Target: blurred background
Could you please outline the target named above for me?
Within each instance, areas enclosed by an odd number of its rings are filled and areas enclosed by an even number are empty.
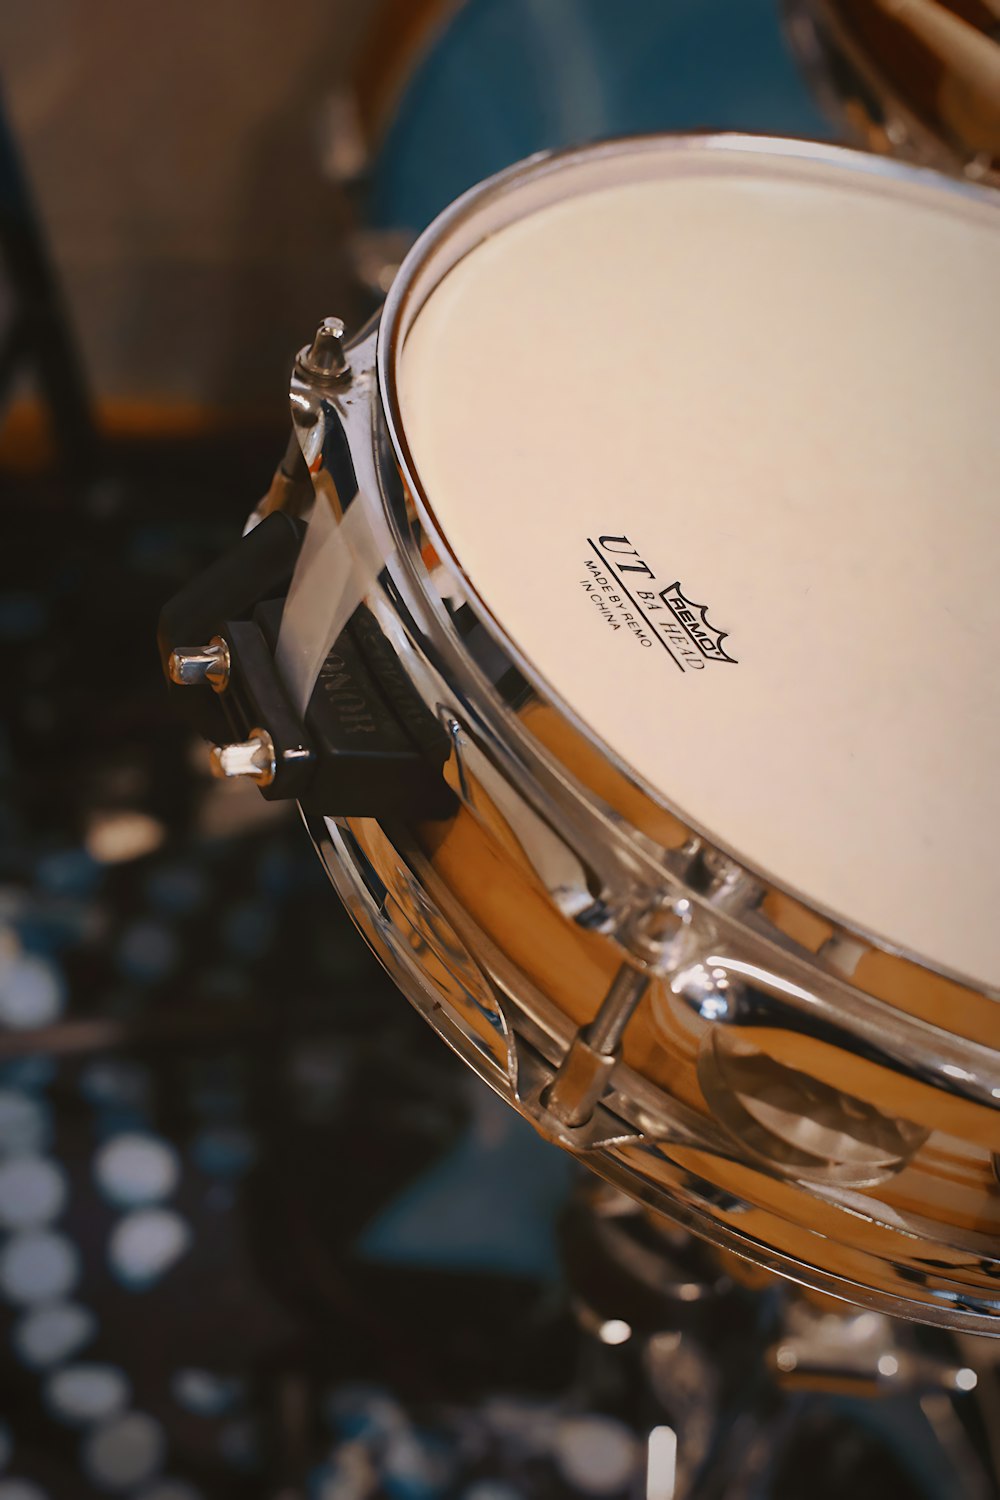
[[[29,7],[8,7],[0,26],[8,118],[61,281],[93,397],[113,431],[145,430],[151,422],[204,426],[218,416],[279,419],[290,351],[303,342],[324,307],[359,312],[359,283],[375,281],[400,244],[391,231],[418,231],[463,188],[535,149],[624,131],[713,125],[812,135],[830,129],[786,50],[773,0],[623,0],[613,9],[599,0],[352,0],[303,0],[288,17],[263,0],[155,8],[109,0],[37,0]]]
[[[375,308],[413,234],[467,185],[533,150],[642,129],[735,128],[835,138],[860,121],[858,100],[835,108],[829,75],[812,76],[810,26],[763,0],[302,0],[292,9],[257,0],[125,4],[120,0],[10,0],[0,8],[0,685],[0,1500],[126,1495],[141,1500],[607,1497],[989,1496],[991,1363],[930,1333],[912,1346],[913,1381],[878,1399],[864,1361],[885,1334],[874,1313],[835,1323],[862,1374],[813,1392],[791,1378],[786,1341],[824,1339],[825,1318],[675,1236],[649,1257],[642,1224],[473,1081],[387,984],[333,897],[292,811],[207,777],[205,752],[169,714],[154,642],[161,603],[234,540],[285,448],[290,360],[324,314],[357,324]]]

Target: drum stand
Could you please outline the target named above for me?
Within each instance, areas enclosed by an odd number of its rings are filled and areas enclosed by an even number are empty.
[[[1000,1404],[997,1399],[997,1364],[992,1341],[929,1330],[803,1290],[705,1245],[596,1179],[582,1181],[562,1218],[560,1242],[575,1309],[582,1327],[603,1345],[620,1345],[638,1380],[642,1419],[647,1429],[647,1500],[761,1500],[778,1492],[782,1453],[806,1442],[811,1464],[823,1435],[855,1427],[914,1474],[914,1494],[946,1493],[949,1500],[990,1500],[999,1493]],[[821,1474],[814,1493],[823,1495]]]

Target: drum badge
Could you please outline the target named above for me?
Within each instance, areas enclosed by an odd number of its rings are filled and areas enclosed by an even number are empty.
[[[707,606],[690,601],[683,593],[678,580],[660,592],[660,598],[683,629],[690,640],[707,660],[737,663],[737,659],[727,653],[722,644],[729,632],[716,630],[707,620]]]

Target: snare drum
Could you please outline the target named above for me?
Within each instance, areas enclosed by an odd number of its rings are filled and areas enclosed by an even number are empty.
[[[1000,1310],[1000,1009],[997,591],[1000,359],[1000,198],[987,189],[836,148],[760,138],[650,136],[531,159],[463,196],[416,242],[377,321],[349,345],[332,319],[296,363],[291,396],[296,445],[240,548],[165,612],[161,641],[174,681],[191,684],[222,773],[253,775],[268,796],[297,796],[339,894],[400,987],[453,1048],[542,1132],[647,1205],[735,1253],[815,1288],[934,1323],[996,1332]]]

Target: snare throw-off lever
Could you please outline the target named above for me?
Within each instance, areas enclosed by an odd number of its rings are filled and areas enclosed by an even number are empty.
[[[313,493],[309,475],[294,435],[259,519],[236,546],[181,591],[162,609],[158,639],[165,674],[196,728],[211,742],[210,766],[216,777],[252,779],[268,800],[296,800],[312,813],[380,817],[418,806],[425,817],[441,816],[451,807],[451,795],[439,773],[448,753],[448,736],[400,673],[385,669],[392,653],[371,610],[360,604],[322,662],[304,714],[297,711],[276,659],[283,612],[305,532],[303,490]],[[327,317],[297,359],[297,373],[323,389],[349,377],[342,321]],[[293,490],[295,505],[284,505]]]

